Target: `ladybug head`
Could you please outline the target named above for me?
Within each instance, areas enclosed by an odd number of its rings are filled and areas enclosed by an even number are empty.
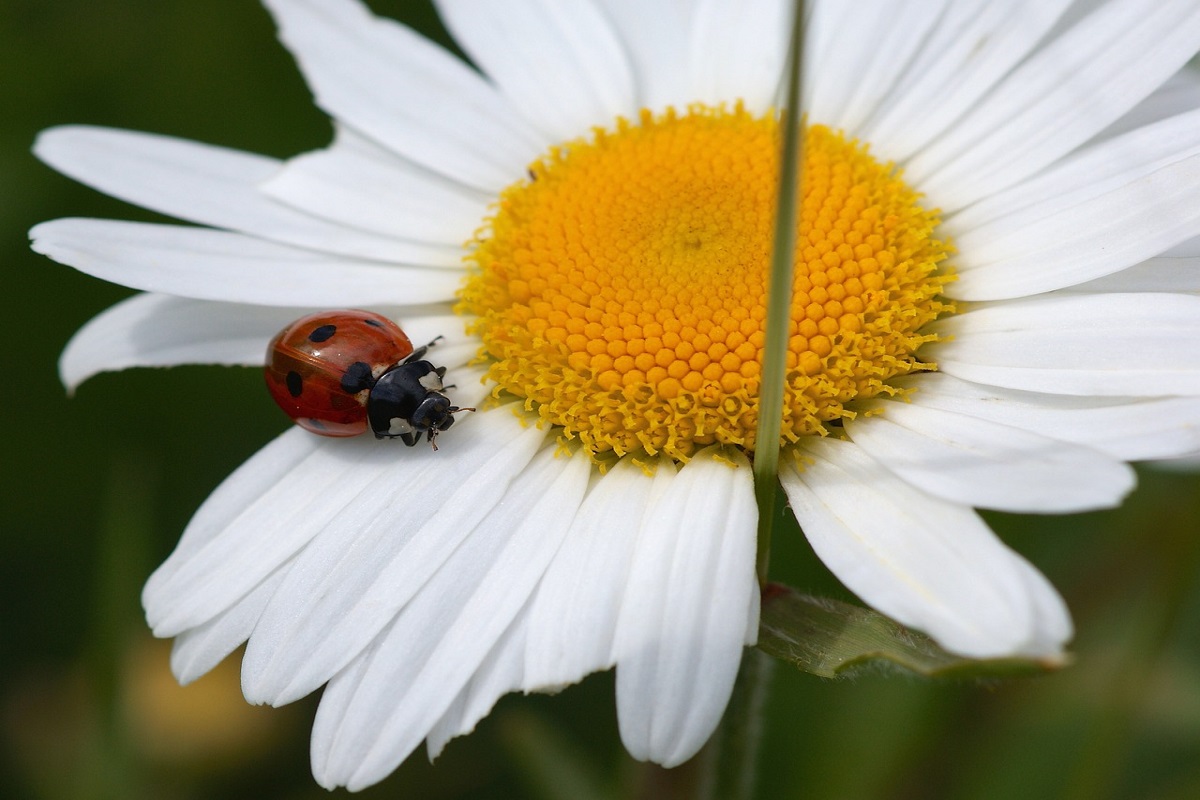
[[[410,421],[415,431],[429,431],[433,434],[449,428],[454,420],[452,414],[456,410],[445,395],[431,391],[425,396],[411,416]]]
[[[474,408],[460,408],[452,405],[446,396],[436,392],[431,391],[421,402],[411,418],[411,423],[418,437],[421,432],[427,432],[428,438],[434,450],[437,450],[435,439],[438,433],[447,429],[453,424],[454,420],[453,414],[462,411],[474,411]]]

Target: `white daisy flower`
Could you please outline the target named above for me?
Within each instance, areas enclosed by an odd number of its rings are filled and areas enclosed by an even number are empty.
[[[247,641],[242,678],[248,701],[284,704],[325,686],[312,737],[313,772],[322,785],[360,788],[382,779],[424,740],[434,756],[450,738],[471,730],[504,692],[553,689],[615,665],[620,735],[632,756],[674,766],[693,755],[717,725],[758,618],[752,458],[777,155],[777,113],[790,4],[781,0],[574,0],[570,3],[439,0],[440,16],[479,71],[355,0],[266,0],[320,105],[337,123],[331,147],[284,161],[153,135],[85,127],[53,128],[37,141],[37,155],[62,172],[112,195],[204,227],[63,218],[34,228],[34,249],[90,274],[146,291],[91,320],[68,345],[60,369],[68,387],[104,370],[189,363],[262,365],[268,340],[290,320],[315,310],[366,306],[400,320],[415,343],[445,336],[430,358],[448,368],[453,402],[471,407],[433,450],[287,430],[214,491],[143,593],[153,633],[176,639],[172,668],[186,683]],[[1069,0],[871,0],[811,2],[805,89],[809,127],[787,378],[781,483],[818,556],[864,601],[965,656],[1059,658],[1072,630],[1063,602],[1039,571],[996,539],[974,508],[1053,514],[1114,506],[1135,485],[1129,461],[1200,453],[1200,81],[1180,69],[1200,48],[1200,4],[1193,0],[1119,0],[1070,8]]]

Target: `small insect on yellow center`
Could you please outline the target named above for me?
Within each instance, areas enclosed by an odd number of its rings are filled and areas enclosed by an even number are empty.
[[[620,118],[613,129],[554,148],[530,168],[530,177],[507,188],[470,250],[471,274],[461,293],[460,312],[470,315],[498,395],[513,395],[599,458],[631,452],[664,453],[682,462],[702,446],[720,442],[753,451],[760,388],[767,281],[775,215],[780,129],[776,115],[754,116],[738,107],[693,106],[685,113],[642,114],[636,123]],[[818,125],[807,129],[788,346],[782,442],[829,433],[829,426],[854,415],[854,402],[896,392],[889,379],[931,367],[915,357],[918,346],[933,339],[921,327],[954,309],[939,294],[950,275],[943,263],[949,247],[934,237],[939,216],[925,208],[891,165],[875,162],[864,146]]]

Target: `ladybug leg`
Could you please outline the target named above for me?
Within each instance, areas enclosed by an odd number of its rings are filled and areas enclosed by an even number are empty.
[[[419,431],[415,432],[408,432],[400,434],[399,437],[406,445],[412,447],[419,441],[422,432]],[[431,438],[431,444],[432,442],[432,436]],[[437,449],[435,445],[434,449]]]
[[[454,419],[452,415],[459,412],[466,411],[475,412],[477,408],[469,407],[462,407],[450,406],[446,412],[447,415],[443,423],[440,427],[431,427],[427,432],[429,442],[435,452],[438,450],[435,440],[437,435],[441,432],[449,428],[453,423]]]
[[[445,338],[439,335],[425,345],[418,348],[400,362],[402,364],[422,360],[430,348],[434,347],[438,342]]]
[[[447,369],[448,368],[444,367],[436,367],[434,370],[440,379],[444,379]],[[455,384],[450,384],[448,385],[444,384],[440,387],[441,390],[457,388]]]

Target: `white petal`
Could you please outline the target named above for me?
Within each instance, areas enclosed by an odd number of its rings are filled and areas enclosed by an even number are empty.
[[[758,588],[755,572],[756,511],[750,465],[739,455],[733,464],[717,460],[712,450],[701,451],[673,477],[666,462],[658,465],[649,512],[641,527],[627,591],[621,610],[614,647],[617,664],[617,708],[622,739],[631,756],[673,767],[695,755],[716,727],[729,699],[747,635],[747,608],[757,609]]]
[[[59,361],[59,377],[71,393],[87,379],[102,372],[137,367],[163,367],[184,364],[263,365],[267,343],[274,334],[308,310],[302,308],[254,306],[196,300],[158,294],[139,294],[117,303],[88,322],[69,341]]]
[[[968,300],[1008,299],[1063,288],[1118,271],[1153,256],[1196,235],[1200,228],[1200,154],[1137,177],[1102,194],[1076,202],[1078,198],[1063,196],[956,237],[959,254],[954,260],[958,278],[945,291],[951,297]],[[1194,122],[1200,130],[1200,114]]]
[[[1105,4],[1051,44],[1030,57],[941,138],[906,164],[905,176],[943,210],[953,211],[1023,180],[1075,148],[1123,115],[1181,68],[1200,46],[1200,7],[1192,0],[1116,0]]]
[[[208,498],[190,522],[174,552],[152,575],[142,594],[148,621],[157,636],[167,637],[207,622],[243,597],[279,566],[292,560],[325,525],[352,525],[357,510],[393,497],[392,472],[408,470],[433,453],[421,447],[403,453],[398,443],[383,443],[365,438],[333,441],[292,427],[235,471]],[[489,434],[503,414],[474,432],[474,416],[465,417],[454,430],[459,447],[442,446],[440,463],[447,463],[475,437],[496,443]]]
[[[259,187],[263,193],[281,202],[309,213],[388,236],[453,246],[456,252],[456,263],[461,260],[460,247],[487,216],[492,196],[467,187],[382,149],[355,133],[339,125],[334,143],[330,147],[290,159],[268,180]]]
[[[619,39],[598,7],[588,0],[522,0],[500,4],[486,0],[436,0],[439,13],[457,43],[537,129],[554,141],[569,141],[587,133],[594,126],[610,126],[618,116],[630,117],[637,111],[632,73]]]
[[[1058,657],[1072,630],[1064,604],[1047,581],[1026,561],[1003,545],[970,508],[932,498],[893,475],[851,443],[832,440],[807,440],[798,447],[807,462],[800,472],[790,461],[781,471],[780,479],[803,530],[817,554],[848,588],[879,610],[905,624],[922,629],[951,651],[977,658],[1015,656]]]
[[[316,505],[321,498],[312,496],[312,485],[326,485],[322,473],[333,473],[336,478],[340,468],[330,456],[331,443],[294,427],[267,445],[229,476],[206,500],[190,521],[173,553],[150,577],[141,595],[148,622],[157,636],[168,637],[211,620],[251,591],[303,546],[308,537],[307,532],[288,528],[295,511],[304,513],[306,504]],[[197,562],[208,561],[211,573],[196,576]],[[302,481],[297,487],[284,482],[293,475]]]
[[[276,159],[160,135],[86,126],[66,126],[43,131],[33,149],[44,162],[65,174],[107,194],[183,220],[241,232],[279,242],[344,255],[401,262],[439,264],[453,256],[459,239],[447,241],[448,247],[432,247],[381,236],[296,211],[274,201],[259,191],[257,186],[274,175],[282,165]]]
[[[1113,507],[1135,486],[1135,476],[1131,468],[1090,448],[1039,435],[1026,430],[923,405],[886,401],[875,404],[881,415],[846,421],[845,428],[852,441],[902,479],[934,496],[965,505],[1016,512],[1061,513]]]
[[[187,685],[209,671],[248,639],[269,599],[283,578],[285,571],[280,570],[268,577],[247,595],[221,614],[203,625],[183,631],[174,639],[171,657],[171,668],[181,685]]]
[[[311,540],[274,596],[249,643],[243,663],[243,687],[249,700],[280,705],[308,694],[349,663],[422,588],[478,524],[505,499],[511,479],[522,472],[546,436],[542,431],[523,425],[508,406],[467,416],[454,425],[455,445],[444,444],[438,452],[423,448],[397,454],[394,449],[369,441],[379,458],[354,470],[355,492],[342,492],[338,513],[305,525]]]
[[[1049,395],[975,384],[940,373],[929,373],[897,380],[897,385],[916,389],[911,397],[913,405],[940,409],[990,421],[1093,448],[1114,458],[1129,461],[1172,457],[1200,449],[1200,397],[1137,398]]]
[[[341,733],[341,727],[350,708],[350,703],[378,652],[384,640],[396,625],[396,620],[391,620],[382,633],[366,650],[356,656],[345,669],[332,679],[324,689],[315,716],[310,743],[310,757],[313,776],[320,786],[332,790],[340,784],[330,776],[330,760]]]
[[[472,678],[427,736],[427,751],[431,761],[437,758],[450,739],[472,732],[479,721],[488,714],[503,695],[520,687],[524,681],[525,652],[529,625],[528,604],[517,616],[482,662]]]
[[[613,666],[613,640],[642,519],[646,513],[654,480],[631,458],[625,458],[593,483],[566,539],[539,586],[530,610],[531,616],[524,687],[527,691],[573,683],[589,673]]]
[[[740,3],[731,3],[726,0],[697,0],[690,52],[693,91],[698,100],[710,104],[729,103],[741,99],[753,113],[764,113],[774,104],[781,87],[794,4],[785,0],[746,0]]]
[[[1169,293],[1200,293],[1200,257],[1159,257],[1147,260],[1121,271],[1068,288],[1065,292],[1096,293],[1162,292]]]
[[[446,375],[447,384],[445,393],[454,404],[466,408],[482,408],[491,396],[494,385],[488,380],[486,367],[479,365],[466,365],[456,367]],[[444,359],[438,350],[437,361],[444,364],[451,363],[449,358]]]
[[[822,10],[836,10],[837,18],[826,23],[836,28],[828,34],[828,45],[811,58],[806,70],[812,73],[811,88],[806,98],[806,111],[812,120],[855,136],[863,123],[892,90],[902,72],[898,67],[908,64],[924,47],[930,30],[943,14],[946,0],[859,0],[853,3],[827,3],[820,6]]]
[[[584,491],[591,468],[588,458],[557,458],[553,442],[514,481],[507,498],[469,537],[417,596],[403,610],[380,644],[343,711],[332,716],[341,722],[336,736],[322,736],[332,744],[322,782],[357,790],[378,781],[392,771],[433,728],[478,669],[524,605],[560,543]]]
[[[884,160],[903,160],[923,147],[963,115],[1036,45],[1069,4],[1069,0],[1009,0],[1001,4],[990,0],[971,0],[951,3],[927,40],[923,40],[915,57],[900,74],[899,80],[872,119],[861,128],[861,135]],[[892,24],[890,14],[880,18],[880,24]],[[843,4],[844,8],[852,10],[855,4]]]
[[[953,339],[923,346],[921,358],[935,362],[941,371],[966,380],[1003,387],[1061,394],[1141,397],[1200,394],[1200,296],[1144,293],[1140,294],[1056,295],[981,307],[928,326],[928,330]]]
[[[642,108],[661,110],[670,105],[681,108],[698,99],[692,92],[688,60],[689,39],[682,33],[691,30],[694,9],[691,0],[605,0],[600,6],[621,38],[626,48],[635,80],[637,104]]]
[[[524,173],[525,167],[548,143],[520,121],[509,103],[481,76],[451,54],[394,21],[376,17],[357,0],[265,0],[279,24],[281,40],[293,51],[320,107],[345,124],[403,156],[465,184],[496,193]]]
[[[1087,146],[1026,181],[989,197],[945,220],[943,230],[957,241],[962,236],[994,237],[1015,227],[1034,223],[1058,210],[1071,207],[1118,189],[1150,174],[1200,153],[1200,108],[1171,117],[1120,136]]]
[[[88,219],[62,219],[40,224],[31,230],[33,250],[91,275],[134,288],[200,299],[267,305],[328,307],[388,304],[406,305],[453,300],[463,277],[460,271],[388,264],[327,255],[252,238],[236,233],[194,227]]]
[[[1200,108],[1200,70],[1189,66],[1179,72],[1115,123],[1104,130],[1097,139],[1110,138],[1159,121]]]
[[[1200,259],[1200,235],[1176,246],[1163,253],[1163,257],[1171,258]]]

